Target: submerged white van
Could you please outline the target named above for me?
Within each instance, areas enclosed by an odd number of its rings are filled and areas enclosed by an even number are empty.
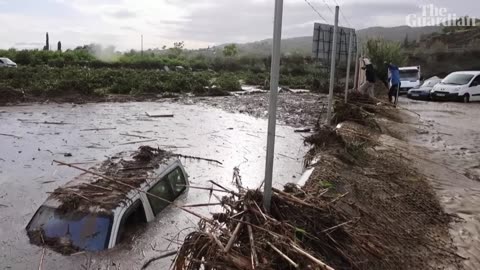
[[[38,209],[27,226],[26,230],[32,244],[45,246],[57,252],[68,255],[83,251],[100,251],[109,249],[126,240],[143,225],[161,216],[161,212],[175,200],[186,195],[188,181],[188,177],[181,162],[169,152],[144,146],[130,159],[120,154],[91,169],[95,174],[83,173],[65,185],[56,189]]]
[[[451,100],[467,102],[480,100],[480,71],[461,71],[459,72],[454,72],[450,74],[442,80],[439,84],[435,85],[431,92],[431,96],[432,100]]]

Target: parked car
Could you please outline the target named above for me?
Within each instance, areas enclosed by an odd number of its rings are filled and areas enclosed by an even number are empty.
[[[26,228],[30,241],[34,244],[48,247],[63,254],[70,254],[82,251],[99,251],[111,248],[125,240],[143,224],[153,221],[172,202],[186,193],[188,178],[180,161],[168,152],[147,147],[143,147],[131,160],[117,159],[116,163],[110,159],[101,165],[90,170],[98,174],[107,175],[111,179],[118,179],[121,183],[105,179],[92,174],[84,173],[65,185],[55,190],[36,212]]]
[[[0,57],[0,68],[3,67],[17,67],[17,64],[8,58],[4,58]]]
[[[431,96],[432,100],[450,100],[467,102],[480,100],[480,71],[462,71],[458,72],[454,72],[450,74],[438,84],[434,86],[431,92]]]
[[[442,79],[438,77],[435,76],[426,80],[420,87],[409,90],[407,94],[407,97],[411,99],[424,100],[430,100],[430,94],[433,87],[442,81]]]

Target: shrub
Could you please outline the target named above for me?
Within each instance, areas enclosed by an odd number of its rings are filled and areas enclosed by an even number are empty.
[[[381,81],[386,81],[388,77],[388,71],[386,66],[384,63],[385,61],[390,62],[398,66],[405,65],[407,58],[402,48],[400,43],[393,42],[380,39],[369,39],[366,44],[366,53],[372,62],[375,68],[377,76]]]
[[[241,91],[241,85],[238,78],[234,75],[230,74],[224,74],[222,75],[216,79],[216,86],[220,89],[226,91]]]

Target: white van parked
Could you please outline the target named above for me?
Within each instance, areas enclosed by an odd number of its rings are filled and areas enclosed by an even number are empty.
[[[432,89],[431,96],[432,100],[453,100],[467,102],[480,100],[480,71],[462,71],[458,72],[454,72],[450,74]]]
[[[407,93],[409,89],[421,87],[422,83],[421,66],[412,66],[410,67],[399,67],[400,78],[401,84],[400,89],[400,93],[403,94]]]

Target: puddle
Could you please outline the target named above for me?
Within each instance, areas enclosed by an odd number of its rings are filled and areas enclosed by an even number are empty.
[[[43,249],[29,244],[24,228],[36,210],[54,189],[80,173],[76,170],[51,164],[53,160],[61,160],[87,168],[118,152],[136,150],[141,145],[157,146],[185,155],[203,157],[220,161],[223,165],[201,161],[183,160],[192,185],[208,187],[207,180],[213,180],[226,186],[233,187],[232,180],[233,168],[239,166],[244,186],[255,188],[262,183],[264,171],[267,121],[240,114],[235,114],[204,106],[146,102],[142,103],[113,103],[74,105],[65,104],[4,107],[0,113],[0,133],[14,136],[0,136],[0,216],[0,269],[27,269],[38,268]],[[134,238],[132,244],[98,254],[84,254],[68,257],[46,250],[43,266],[47,269],[138,269],[149,259],[167,250],[174,250],[178,239],[183,239],[189,228],[196,226],[197,219],[177,209],[167,208],[161,218],[146,226],[145,232]],[[307,149],[303,144],[303,138],[290,127],[277,125],[276,151],[274,177],[277,188],[285,183],[298,181],[302,174],[303,156]],[[190,189],[189,194],[178,204],[196,204],[217,200],[208,196],[208,192]],[[145,112],[167,112],[175,114],[173,118],[150,118]],[[150,269],[164,269],[170,265],[170,258],[151,264]],[[206,216],[216,208],[193,209]]]

